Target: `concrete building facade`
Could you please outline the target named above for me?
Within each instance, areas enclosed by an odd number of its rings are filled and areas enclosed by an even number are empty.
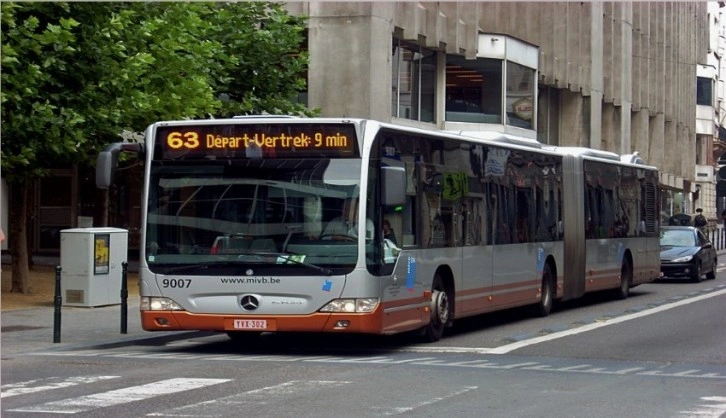
[[[323,116],[368,118],[431,129],[462,131],[496,130],[530,137],[551,145],[588,147],[622,154],[638,151],[643,159],[661,170],[663,220],[676,213],[692,213],[697,204],[712,218],[726,205],[726,179],[721,193],[713,166],[726,149],[725,81],[726,62],[721,60],[724,44],[720,3],[689,2],[344,2],[291,2],[285,6],[291,13],[308,16],[308,48],[309,54],[307,105],[320,108]],[[31,245],[35,252],[58,251],[60,230],[89,225],[95,216],[96,193],[93,176],[72,168],[54,171],[54,176],[38,181],[32,194]],[[120,173],[118,193],[110,198],[110,225],[129,229],[129,248],[137,248],[140,228],[140,177],[130,170]],[[697,77],[711,78],[718,93],[710,106],[697,104]],[[0,187],[0,214],[7,214],[7,187]],[[7,231],[7,216],[0,218],[0,225]]]
[[[621,153],[638,152],[646,162],[661,169],[664,218],[678,212],[692,213],[697,203],[696,173],[713,166],[711,142],[697,139],[696,77],[699,64],[706,64],[709,46],[708,3],[696,2],[305,2],[287,4],[289,12],[309,16],[309,47],[308,105],[322,109],[322,116],[370,118],[432,129],[455,130],[493,129],[534,136],[543,143],[565,146],[581,146]],[[484,49],[495,39],[536,50],[534,102],[535,113],[526,129],[500,121],[499,125],[472,121],[450,120],[447,101],[451,91],[468,91],[452,82],[452,69],[460,65],[476,66],[477,61],[495,58]],[[420,90],[409,88],[421,110],[410,113],[400,113],[401,69],[396,50],[403,45],[411,56],[421,56],[422,69],[405,74]],[[513,78],[505,68],[502,114],[509,111],[508,94]],[[715,216],[715,193],[711,198],[711,216]],[[483,86],[474,98],[486,95]],[[489,84],[485,70],[482,85]],[[423,111],[430,102],[430,112]]]
[[[713,197],[717,214],[721,214],[726,208],[726,68],[726,8],[725,2],[708,2],[709,31],[709,47],[706,68],[712,71],[711,85],[716,89],[713,99],[713,112],[707,115],[715,121],[715,131],[712,136],[713,150],[712,149],[713,162],[716,168],[716,173],[714,177],[715,191],[709,187],[705,198]]]

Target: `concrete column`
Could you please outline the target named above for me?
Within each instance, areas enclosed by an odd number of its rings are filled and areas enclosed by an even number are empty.
[[[664,157],[663,169],[670,174],[676,174],[679,169],[679,161],[682,156],[678,154],[679,149],[677,139],[677,132],[676,123],[666,119],[664,126],[664,149],[671,151],[672,150],[676,150],[676,152],[667,152]]]
[[[611,149],[620,154],[631,153],[631,123],[632,91],[633,87],[632,74],[633,45],[632,38],[632,3],[624,2],[615,4],[615,30],[617,48],[614,53],[618,67],[614,69],[614,76],[618,82],[618,88],[615,99],[615,103],[621,105],[617,113],[619,123],[615,147]]]
[[[593,144],[593,148],[603,150],[611,150],[615,149],[613,145],[613,138],[617,128],[615,121],[616,120],[615,113],[615,108],[612,103],[604,103],[602,107],[602,127],[601,144]]]
[[[612,13],[613,7],[613,3],[608,2],[603,4],[602,35],[602,73],[609,76],[606,80],[604,77],[603,90],[603,100],[606,102],[612,103],[614,99],[613,79],[615,75],[613,69],[613,17]]]
[[[555,11],[556,7],[544,7],[541,9],[540,24],[542,29],[540,35],[540,49],[539,64],[540,78],[546,85],[553,86],[556,84],[555,73],[555,55],[554,51],[555,37]]]
[[[603,92],[604,86],[603,64],[604,52],[603,17],[603,12],[602,3],[596,2],[592,2],[590,12],[590,53],[591,57],[590,64],[589,79],[591,97],[590,104],[590,123],[589,142],[584,145],[596,149],[600,149],[602,145],[603,131],[603,102],[604,96]]]
[[[566,49],[566,76],[567,84],[571,91],[578,92],[581,85],[581,70],[577,65],[581,55],[580,42],[587,41],[580,36],[581,26],[587,23],[580,14],[583,8],[579,2],[566,2],[565,5],[567,11],[566,18]]]
[[[309,92],[309,106],[322,108],[322,116],[335,117],[360,117],[386,121],[391,119],[392,21],[394,3],[320,3],[310,2],[309,34],[309,52],[311,57],[308,74]]]
[[[560,145],[565,146],[589,146],[589,144],[585,143],[586,139],[585,130],[583,124],[583,113],[585,110],[583,104],[583,97],[577,93],[573,93],[568,90],[560,90],[561,94],[561,108],[560,119],[561,123],[560,127],[561,135]]]
[[[678,153],[680,166],[676,174],[688,179],[695,179],[695,133],[692,133],[684,123],[678,123]]]
[[[665,168],[664,159],[665,161],[665,129],[664,116],[661,112],[649,118],[649,129],[650,151],[646,160],[648,164],[658,167],[662,170]]]
[[[649,56],[649,73],[651,73],[649,86],[650,96],[650,104],[649,108],[651,113],[662,114],[665,112],[664,99],[665,58],[664,29],[665,22],[664,15],[664,8],[661,4],[649,3],[650,13],[653,17],[651,24],[651,36]]]
[[[633,151],[637,151],[646,162],[651,163],[648,159],[650,148],[649,143],[650,137],[648,132],[649,130],[649,116],[647,110],[640,110],[638,111],[632,112],[631,121],[631,132],[630,136],[632,142],[631,146]]]

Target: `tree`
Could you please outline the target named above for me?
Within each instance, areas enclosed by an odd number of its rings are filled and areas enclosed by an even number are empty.
[[[2,14],[2,91],[0,95],[3,145],[0,151],[3,174],[10,187],[11,251],[13,276],[11,292],[29,293],[26,219],[28,186],[34,179],[47,175],[52,165],[84,164],[92,165],[99,150],[108,143],[119,141],[122,131],[142,131],[147,125],[157,120],[257,112],[309,114],[313,113],[289,99],[304,86],[304,68],[307,57],[294,51],[302,44],[303,20],[291,17],[276,3],[95,3],[86,2],[58,3],[18,3],[2,2],[0,6]]]
[[[302,116],[313,116],[319,113],[319,109],[309,109],[302,104],[292,102],[300,92],[306,90],[308,52],[300,47],[306,44],[306,17],[288,15],[280,3],[238,2],[234,3],[218,3],[210,9],[210,15],[205,18],[212,22],[212,38],[220,41],[223,49],[219,67],[214,67],[215,92],[225,98],[217,116],[226,117],[237,115],[266,113],[275,114],[292,114]]]
[[[75,143],[79,140],[74,127],[83,122],[83,118],[74,110],[59,106],[52,94],[46,95],[46,89],[56,85],[56,80],[49,68],[66,68],[76,51],[73,46],[75,39],[72,31],[78,22],[66,17],[67,8],[61,4],[35,3],[31,14],[27,7],[4,2],[1,7],[2,41],[2,90],[0,100],[2,107],[2,127],[3,145],[0,151],[3,173],[10,187],[10,228],[9,235],[15,241],[10,245],[12,258],[13,275],[11,291],[29,292],[26,220],[27,206],[27,185],[32,179],[47,174],[47,167],[39,163],[43,155],[60,155],[73,152]],[[49,18],[56,10],[60,14],[50,22]]]

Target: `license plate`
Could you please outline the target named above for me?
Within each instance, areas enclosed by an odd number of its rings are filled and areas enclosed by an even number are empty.
[[[234,329],[267,329],[267,320],[243,320],[235,319],[233,325]]]

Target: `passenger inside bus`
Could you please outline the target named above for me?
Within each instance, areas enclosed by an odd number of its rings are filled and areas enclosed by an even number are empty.
[[[384,219],[383,222],[383,238],[386,239],[390,240],[393,244],[397,246],[398,245],[395,233],[388,219]]]

